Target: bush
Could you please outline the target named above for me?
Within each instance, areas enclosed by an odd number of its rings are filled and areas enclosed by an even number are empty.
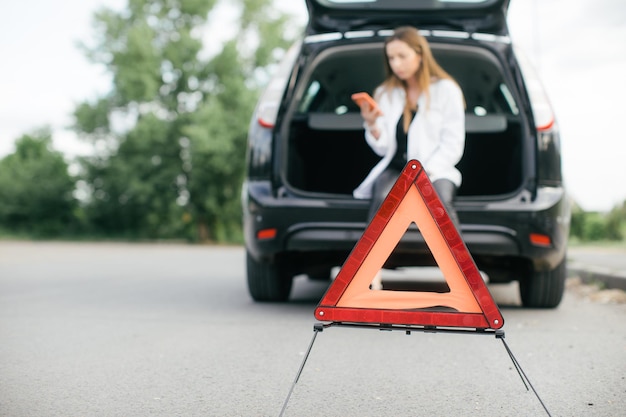
[[[626,201],[608,213],[590,212],[586,212],[579,207],[575,205],[572,211],[570,233],[570,237],[578,239],[581,241],[588,241],[595,242],[604,240],[613,241],[620,241],[624,239],[626,226]]]

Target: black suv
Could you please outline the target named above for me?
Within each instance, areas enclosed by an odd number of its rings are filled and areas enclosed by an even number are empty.
[[[379,159],[364,141],[363,120],[350,95],[363,90],[371,93],[384,77],[383,41],[398,26],[415,25],[428,40],[438,62],[461,86],[466,102],[466,148],[458,167],[464,177],[455,205],[461,222],[460,232],[479,269],[487,275],[491,284],[518,281],[523,306],[551,308],[560,304],[564,289],[567,238],[569,230],[570,206],[562,180],[559,130],[541,84],[510,41],[506,20],[509,0],[379,0],[359,1],[307,0],[309,20],[305,36],[288,52],[258,104],[250,126],[247,154],[247,175],[242,192],[248,287],[254,301],[281,301],[289,298],[293,277],[303,273],[314,279],[331,279],[331,268],[342,265],[367,226],[368,200],[354,199],[351,193]],[[384,268],[434,265],[434,260],[416,227],[409,229],[388,260]]]

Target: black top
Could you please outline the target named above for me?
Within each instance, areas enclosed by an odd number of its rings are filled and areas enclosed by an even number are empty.
[[[390,163],[389,167],[402,171],[407,163],[407,147],[408,133],[404,132],[403,121],[403,115],[399,119],[396,130],[396,134],[397,148],[394,156]],[[411,121],[415,116],[417,111],[411,111]]]

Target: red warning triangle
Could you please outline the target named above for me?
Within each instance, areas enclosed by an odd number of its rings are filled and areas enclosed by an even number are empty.
[[[504,321],[471,256],[421,165],[417,160],[411,160],[406,166],[333,282],[315,310],[315,317],[320,321],[474,328],[479,329],[500,329]],[[417,225],[446,280],[450,291],[445,293],[371,290],[370,284],[413,221]]]

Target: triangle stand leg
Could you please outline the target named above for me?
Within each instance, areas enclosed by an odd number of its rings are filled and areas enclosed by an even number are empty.
[[[390,331],[395,330],[404,330],[408,336],[413,331],[420,331],[426,333],[455,333],[491,335],[495,335],[496,339],[500,339],[516,370],[527,390],[531,389],[540,403],[547,415],[551,417],[550,413],[543,401],[525,373],[505,340],[505,333],[501,330],[491,331],[475,329],[477,331],[438,328],[433,326],[410,326],[380,325],[376,326],[369,324],[364,325],[335,322],[325,324],[317,322],[314,326],[314,334],[295,378],[281,410],[279,417],[283,416],[295,387],[299,380],[307,361],[315,341],[318,333],[323,331],[327,327],[337,326],[362,328],[384,330]]]
[[[302,373],[317,336],[317,334],[323,330],[325,326],[319,322],[314,325],[314,334],[306,353],[288,394],[286,398],[280,413],[278,417],[282,417],[285,411],[291,396],[296,385]]]
[[[551,414],[528,378],[506,342],[504,332],[500,331],[496,333],[496,338],[501,340],[516,370],[527,390],[529,390],[529,386],[542,406],[545,411],[547,415],[551,417]]]

